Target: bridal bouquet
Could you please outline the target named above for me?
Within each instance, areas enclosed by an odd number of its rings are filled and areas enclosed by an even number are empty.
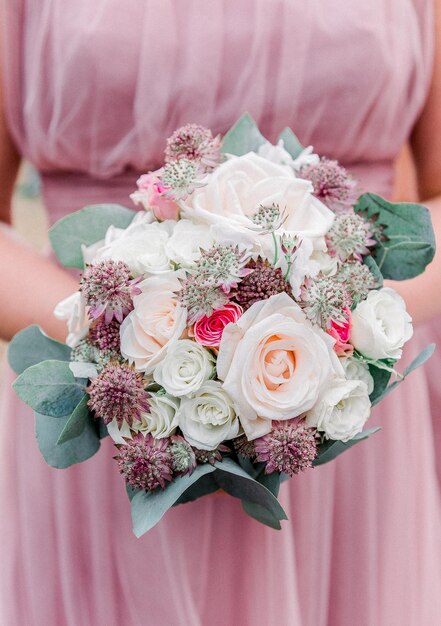
[[[245,114],[223,139],[193,123],[177,130],[167,141],[164,167],[141,176],[131,197],[138,208],[136,212],[118,205],[93,205],[63,219],[50,230],[52,246],[63,266],[83,269],[78,291],[57,306],[54,314],[68,323],[67,345],[54,341],[34,325],[18,334],[9,347],[9,362],[19,375],[14,385],[17,394],[36,411],[36,440],[47,463],[60,468],[86,460],[98,450],[101,438],[109,434],[115,445],[115,470],[123,475],[131,503],[135,535],[140,536],[157,523],[169,507],[221,489],[242,500],[245,512],[275,529],[286,516],[277,499],[280,480],[331,460],[378,429],[363,430],[373,406],[432,354],[431,345],[401,375],[394,370],[413,326],[402,299],[393,289],[383,286],[383,278],[403,280],[421,273],[434,255],[434,240],[428,211],[419,205],[393,204],[370,192],[361,195],[356,181],[339,164],[303,148],[288,128],[275,146],[265,140],[250,117]]]

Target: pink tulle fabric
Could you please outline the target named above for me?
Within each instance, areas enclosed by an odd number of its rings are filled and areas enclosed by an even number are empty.
[[[111,442],[107,438],[95,458],[64,471],[47,468],[36,446],[31,412],[13,396],[8,378],[0,412],[0,486],[2,554],[0,572],[0,623],[10,626],[213,626],[240,624],[244,626],[428,626],[441,623],[441,505],[435,453],[441,444],[441,428],[437,421],[441,399],[437,377],[441,367],[440,354],[374,411],[369,426],[384,426],[372,440],[353,449],[332,464],[316,469],[283,484],[281,498],[290,518],[280,533],[262,526],[243,515],[239,501],[218,494],[172,510],[149,534],[138,540],[131,533],[130,512],[122,480],[116,470]],[[432,46],[430,0],[320,0],[307,2],[290,0],[131,1],[109,0],[6,0],[6,102],[10,129],[20,150],[42,172],[45,198],[52,221],[88,203],[107,201],[126,203],[139,174],[160,165],[166,137],[179,125],[196,121],[222,133],[247,109],[271,140],[285,126],[293,127],[305,145],[312,143],[317,151],[340,160],[371,190],[387,195],[391,193],[393,161],[423,105],[430,75]],[[436,323],[418,329],[409,352],[414,353],[441,333]]]

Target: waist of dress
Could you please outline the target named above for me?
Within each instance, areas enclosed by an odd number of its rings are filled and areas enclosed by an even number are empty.
[[[110,203],[117,203],[129,207],[133,206],[130,195],[136,188],[136,180],[143,172],[132,171],[127,171],[108,179],[100,179],[81,172],[51,172],[42,174],[42,192],[43,200],[49,214],[49,221],[53,223],[64,216],[91,204]],[[371,162],[349,163],[343,164],[359,183],[361,192],[367,191],[379,194],[387,198],[391,196],[393,190],[394,176],[393,160]]]

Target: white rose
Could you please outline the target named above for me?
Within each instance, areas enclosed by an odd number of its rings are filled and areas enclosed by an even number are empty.
[[[175,224],[173,221],[151,222],[151,215],[141,212],[125,230],[118,229],[110,230],[106,239],[106,244],[95,253],[94,262],[110,259],[126,262],[135,276],[147,273],[154,274],[162,274],[171,270],[171,264],[165,248],[167,242]]]
[[[115,418],[107,425],[107,429],[112,440],[117,444],[124,444],[126,439],[131,439],[134,433],[142,432],[145,435],[150,434],[157,439],[163,438],[173,435],[178,425],[176,416],[179,405],[179,400],[166,394],[152,394],[149,399],[150,413],[144,412],[141,415],[141,420],[134,420],[131,426],[124,420],[120,425]]]
[[[361,381],[341,379],[335,379],[306,417],[307,426],[315,427],[329,439],[347,441],[362,431],[363,427],[370,415],[371,405],[366,384]]]
[[[202,386],[204,382],[211,378],[214,372],[215,360],[214,356],[206,349],[199,344],[191,340],[183,339],[176,342],[169,347],[167,354],[163,360],[158,364],[153,373],[154,380],[172,395],[179,397],[194,394]]]
[[[346,377],[351,380],[358,380],[362,381],[366,384],[369,396],[373,392],[374,388],[374,381],[372,375],[370,374],[368,366],[364,363],[354,358],[349,357],[347,358],[342,358],[341,361],[345,370]]]
[[[212,246],[215,240],[210,227],[204,224],[195,224],[189,220],[181,220],[177,222],[172,234],[165,245],[165,250],[169,259],[183,267],[188,268],[193,267],[201,255],[201,248],[207,250]]]
[[[224,381],[223,386],[233,399],[236,410],[248,439],[255,439],[271,431],[271,420],[284,420],[298,416],[307,411],[316,403],[321,393],[335,376],[344,376],[344,371],[333,349],[334,340],[322,330],[309,322],[300,308],[286,293],[282,293],[252,305],[236,323],[227,325],[223,333],[217,361],[217,376]]]
[[[337,255],[332,256],[327,252],[316,250],[312,253],[311,259],[317,263],[321,272],[326,276],[333,276],[337,273],[338,269],[339,261]]]
[[[313,189],[311,182],[296,177],[291,168],[271,162],[255,153],[251,152],[242,156],[230,158],[220,165],[208,176],[206,185],[197,189],[187,198],[182,207],[184,216],[196,222],[215,224],[225,223],[246,234],[255,231],[255,225],[251,219],[261,205],[270,206],[274,203],[287,210],[287,217],[283,225],[283,230],[291,234],[319,240],[319,246],[323,245],[323,237],[331,227],[335,215],[328,208],[312,195]]]
[[[85,338],[89,331],[90,324],[90,320],[87,314],[85,301],[80,291],[77,291],[57,304],[54,310],[55,317],[60,320],[66,320],[68,329],[68,333],[66,341],[67,345],[73,348],[78,345],[81,340]]]
[[[359,303],[353,312],[351,318],[352,326],[350,340],[351,344],[362,354],[369,358],[376,359],[400,359],[404,343],[410,339],[413,333],[412,319],[406,310],[404,301],[399,294],[390,288],[381,288],[383,289],[370,291],[366,300]]]
[[[199,449],[214,450],[222,441],[232,439],[238,435],[240,426],[234,410],[232,400],[218,381],[207,381],[192,398],[183,398],[177,415],[179,426],[188,442]]]
[[[180,288],[179,273],[170,273],[166,275],[149,277],[137,285],[143,292],[133,298],[134,309],[124,320],[120,327],[121,347],[121,354],[140,371],[151,373],[156,365],[164,358],[168,347],[180,338],[186,327],[186,311],[179,305],[175,293]]]

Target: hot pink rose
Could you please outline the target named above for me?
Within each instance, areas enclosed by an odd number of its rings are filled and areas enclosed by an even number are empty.
[[[223,332],[226,326],[230,323],[235,323],[241,316],[243,312],[242,308],[236,304],[231,302],[226,304],[222,309],[214,311],[209,317],[205,316],[195,323],[193,331],[196,341],[202,345],[209,347],[215,348],[219,346],[221,341]]]
[[[170,189],[153,173],[149,173],[141,176],[137,181],[138,190],[131,195],[132,200],[137,204],[141,204],[146,209],[151,209],[158,220],[163,221],[168,219],[173,220],[178,219],[179,213],[179,207],[170,196],[165,193]]]
[[[331,323],[331,328],[327,331],[336,341],[334,348],[335,351],[338,356],[351,356],[353,352],[353,346],[349,342],[351,326],[351,312],[349,308],[344,308],[343,311],[346,317],[346,321],[342,324],[338,324],[334,322]]]

